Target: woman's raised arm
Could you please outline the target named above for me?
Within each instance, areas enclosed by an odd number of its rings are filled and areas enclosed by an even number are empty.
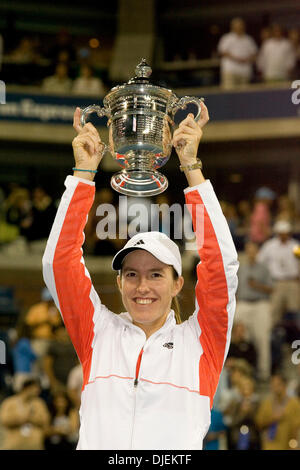
[[[236,250],[225,218],[210,181],[205,179],[200,169],[190,169],[190,165],[196,163],[197,150],[202,134],[202,128],[208,120],[208,111],[202,102],[202,120],[197,123],[189,116],[182,122],[174,134],[175,146],[182,166],[188,167],[185,171],[189,186],[185,191],[186,203],[192,217],[198,252],[200,260],[197,266],[197,281],[195,291],[195,313],[189,320],[190,325],[196,330],[200,343],[202,351],[199,359],[199,391],[201,395],[209,396],[212,405],[219,378],[228,350],[235,307],[235,295],[237,287],[237,278],[238,262]],[[181,141],[186,141],[185,145],[176,148]]]
[[[65,184],[66,188],[63,194],[48,240],[43,259],[43,272],[44,280],[62,316],[72,342],[83,367],[84,375],[88,377],[94,332],[94,327],[101,309],[101,302],[93,286],[82,255],[82,246],[84,242],[84,230],[89,212],[94,200],[95,190],[94,173],[87,171],[74,171],[74,176],[69,175],[66,179]],[[78,107],[74,115],[74,127],[78,134],[72,142],[76,169],[96,171],[102,157],[102,148],[100,136],[92,124],[88,123],[82,128],[80,124],[80,111]]]

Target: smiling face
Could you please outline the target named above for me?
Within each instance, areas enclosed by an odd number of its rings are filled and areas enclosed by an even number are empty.
[[[146,333],[151,331],[151,334],[162,326],[166,319],[171,307],[172,298],[178,294],[183,285],[183,276],[174,279],[172,267],[160,261],[147,251],[137,249],[128,254],[124,259],[122,267],[122,273],[117,278],[118,285],[122,296],[122,300],[125,307],[131,316],[134,324],[142,328]]]

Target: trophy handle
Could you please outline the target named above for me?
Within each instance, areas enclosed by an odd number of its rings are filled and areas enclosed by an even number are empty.
[[[110,115],[109,110],[98,105],[93,104],[89,106],[82,110],[81,109],[81,113],[80,122],[83,127],[86,123],[86,117],[90,114],[96,112],[99,118],[105,116],[110,117]],[[108,145],[104,143],[103,142],[104,146],[103,153],[104,153],[111,150],[110,149]]]
[[[197,121],[200,119],[201,111],[201,102],[204,101],[204,98],[200,98],[200,99],[196,97],[184,96],[173,104],[171,111],[173,115],[174,116],[179,109],[185,109],[188,103],[194,103],[197,107],[198,108],[198,112],[194,119]]]

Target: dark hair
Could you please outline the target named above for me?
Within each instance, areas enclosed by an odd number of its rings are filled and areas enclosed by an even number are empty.
[[[272,379],[276,377],[279,378],[282,383],[286,385],[288,383],[288,379],[286,375],[282,371],[278,370],[276,370],[272,373],[271,378]]]
[[[40,387],[40,380],[37,378],[29,378],[31,379],[26,379],[23,383],[22,387],[21,387],[20,391],[22,391],[32,386],[32,385],[36,385]]]
[[[64,398],[66,402],[66,406],[65,413],[68,416],[72,408],[72,404],[70,399],[67,393],[63,390],[60,391],[50,395],[50,401],[48,404],[48,408],[50,413],[52,417],[55,417],[57,411],[56,407],[55,402],[57,398],[62,397]]]

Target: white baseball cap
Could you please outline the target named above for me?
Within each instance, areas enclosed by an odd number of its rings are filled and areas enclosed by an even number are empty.
[[[280,234],[281,233],[289,233],[292,231],[292,227],[290,223],[288,221],[282,220],[278,220],[274,225],[273,229],[274,233]]]
[[[173,266],[179,276],[181,276],[182,270],[182,264],[180,252],[177,244],[170,239],[166,234],[159,232],[153,231],[151,232],[139,233],[133,236],[125,245],[114,257],[112,263],[112,268],[115,270],[120,270],[122,265],[123,260],[127,254],[137,249],[141,249],[150,253],[160,261],[166,264]]]

